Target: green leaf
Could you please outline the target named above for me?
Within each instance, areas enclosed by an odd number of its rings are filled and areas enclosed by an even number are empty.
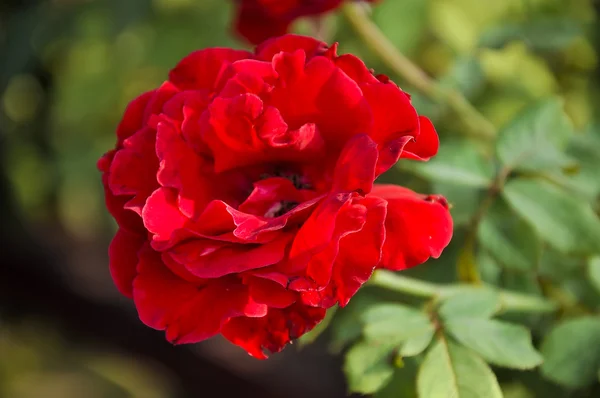
[[[360,321],[363,312],[372,305],[377,303],[378,299],[364,291],[360,291],[350,302],[347,306],[338,310],[331,324],[331,340],[330,349],[334,352],[339,352],[351,342],[360,338],[362,331],[362,325]]]
[[[396,368],[390,382],[384,387],[376,392],[372,397],[375,398],[416,398],[416,385],[415,381],[417,377],[418,364],[413,360],[408,359],[402,368]]]
[[[447,320],[467,317],[469,318],[474,317],[485,318],[490,317],[500,309],[500,299],[498,294],[492,290],[487,288],[482,288],[474,287],[472,288],[467,288],[464,292],[451,296],[442,303],[438,311],[440,315]]]
[[[567,192],[551,184],[544,181],[521,179],[515,179],[506,184],[503,193],[504,197],[517,213],[531,224],[542,238],[558,250],[564,252],[595,253],[600,252],[600,221],[589,204],[574,197]]]
[[[532,345],[530,332],[525,327],[489,319],[463,318],[458,320],[452,320],[445,323],[446,330],[460,343],[480,354],[487,361],[498,366],[520,369],[527,369],[535,367],[542,363],[542,358]]]
[[[422,312],[409,307],[397,304],[386,303],[373,306],[366,311],[363,315],[362,320],[365,324],[363,332],[366,340],[385,341],[391,344],[396,344],[431,333],[435,329],[427,316]]]
[[[570,44],[576,37],[582,33],[581,24],[575,20],[563,17],[538,17],[533,20],[528,20],[521,23],[508,23],[504,22],[485,31],[480,39],[480,46],[497,48],[501,48],[508,43],[515,40],[522,40],[529,47],[535,50],[558,50],[563,48]]]
[[[460,54],[470,54],[474,52],[478,35],[477,21],[464,11],[463,6],[456,2],[437,1],[434,7],[430,7],[429,14],[430,20],[429,25],[435,35],[443,42],[452,49],[453,52]]]
[[[461,225],[468,224],[473,216],[481,200],[481,189],[476,187],[466,187],[438,181],[432,183],[432,192],[443,195],[452,205],[452,216],[455,227]]]
[[[572,175],[553,175],[554,180],[567,187],[567,190],[575,193],[593,203],[600,193],[600,180],[596,171],[600,169],[600,125],[590,125],[583,134],[577,134],[573,136],[567,149],[567,154],[576,159],[580,166],[578,172]]]
[[[412,337],[406,340],[399,351],[400,356],[405,357],[410,357],[418,355],[422,353],[428,347],[432,340],[435,333],[434,327],[424,333],[418,336]]]
[[[600,291],[600,257],[595,257],[590,259],[588,263],[588,276],[590,281],[599,293]]]
[[[557,169],[574,168],[575,162],[562,151],[567,147],[569,137],[573,134],[573,127],[570,120],[562,109],[562,101],[556,98],[550,98],[537,103],[521,112],[513,121],[500,131],[497,142],[497,155],[504,167],[512,170],[531,171],[547,171],[551,169]]]
[[[534,268],[538,262],[541,254],[541,243],[534,229],[521,218],[515,215],[503,200],[497,200],[483,219],[478,229],[478,238],[481,245],[488,250],[490,254],[507,268],[524,271],[528,271]]]
[[[449,72],[440,79],[440,85],[461,91],[468,99],[481,92],[485,85],[485,76],[481,66],[477,58],[472,55],[458,56]]]
[[[482,281],[487,284],[498,285],[503,270],[496,259],[490,254],[485,250],[479,250],[477,254],[476,259],[481,277]]]
[[[545,247],[542,255],[539,268],[537,270],[539,275],[547,279],[560,283],[567,279],[571,278],[580,274],[581,270],[585,268],[585,259],[578,256],[563,253],[551,247]]]
[[[545,360],[541,368],[543,375],[547,378],[568,387],[577,388],[587,386],[595,381],[597,369],[600,368],[600,318],[594,317],[582,317],[563,322],[554,328],[546,337],[542,345],[541,350]]]
[[[346,355],[344,365],[344,371],[347,377],[350,391],[365,394],[370,394],[375,392],[380,389],[389,382],[394,372],[393,366],[391,365],[390,354],[393,348],[390,344],[383,343],[366,342],[362,341],[352,346]]]
[[[541,288],[539,282],[534,273],[514,272],[507,271],[505,270],[502,275],[500,284],[504,288],[516,292],[528,294],[535,296],[541,296],[542,294]]]
[[[401,2],[387,2],[379,4],[378,7],[374,7],[372,17],[377,26],[385,32],[387,37],[404,53],[409,53],[418,47],[417,41],[419,36],[424,34],[427,23],[427,9],[426,4],[419,0],[406,0]]]
[[[444,398],[448,397],[457,398],[502,398],[502,393],[495,376],[487,364],[471,351],[456,344],[441,338],[428,352],[420,368],[417,379],[418,398]]]
[[[478,148],[470,141],[463,140],[461,141],[450,141],[441,146],[438,154],[428,162],[418,163],[411,163],[406,165],[410,170],[427,179],[437,181],[463,186],[478,187],[485,187],[489,186],[492,180],[494,171],[491,162],[483,157]]]

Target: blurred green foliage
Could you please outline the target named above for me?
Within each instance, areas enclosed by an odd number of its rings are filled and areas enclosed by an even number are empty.
[[[459,90],[500,132],[492,143],[465,136],[463,122],[443,104],[436,103],[407,85],[367,48],[345,19],[337,13],[326,16],[325,40],[340,42],[340,53],[354,52],[379,73],[386,73],[410,93],[419,112],[432,118],[442,141],[439,155],[428,163],[401,162],[383,180],[446,196],[452,204],[456,236],[442,258],[402,274],[440,283],[456,282],[461,261],[476,267],[478,277],[495,288],[425,301],[372,287],[363,288],[347,308],[337,311],[327,329],[324,325],[303,340],[308,343],[324,332],[335,352],[346,352],[345,367],[350,389],[382,398],[435,397],[592,397],[599,393],[600,353],[600,223],[598,219],[600,186],[600,88],[597,74],[600,39],[596,5],[590,0],[509,0],[486,2],[478,0],[385,0],[373,7],[371,17],[396,47],[444,86]],[[114,142],[114,130],[126,104],[137,95],[160,84],[177,61],[194,49],[212,46],[246,47],[231,35],[232,2],[220,0],[134,0],[60,1],[54,0],[2,16],[0,87],[3,160],[24,221],[33,226],[57,221],[75,242],[88,242],[109,236],[113,224],[103,208],[103,195],[95,162]],[[30,326],[25,334],[6,329],[0,335],[1,352],[14,360],[11,366],[0,366],[0,395],[20,398],[33,397],[32,379],[63,397],[96,396],[168,397],[168,389],[146,371],[117,357],[102,358],[71,352],[61,342],[39,344],[42,332]],[[503,310],[496,287],[551,299],[560,309],[552,314],[513,314]],[[312,35],[312,25],[304,20],[295,24],[296,31]],[[52,358],[66,356],[68,360],[52,364]]]
[[[599,187],[600,153],[598,109],[598,43],[596,13],[592,1],[511,1],[484,3],[473,0],[436,0],[425,2],[387,2],[373,11],[372,18],[396,46],[444,85],[461,91],[499,131],[492,142],[466,136],[460,116],[407,86],[419,111],[434,118],[442,143],[438,156],[427,163],[400,162],[397,169],[385,178],[418,190],[445,194],[451,203],[456,230],[452,243],[440,259],[404,273],[437,282],[483,282],[489,287],[460,291],[447,298],[433,284],[424,295],[403,287],[383,286],[399,292],[386,300],[372,298],[372,289],[363,289],[355,299],[360,304],[337,312],[331,327],[332,347],[349,346],[344,367],[351,390],[380,397],[590,397],[598,395],[600,301],[598,257],[600,252]],[[342,21],[339,32],[345,34],[340,47],[358,53],[380,72],[387,68],[363,47],[359,38]],[[528,315],[522,301],[540,296],[556,307],[555,311],[539,308]],[[530,295],[502,302],[499,288]],[[414,294],[428,299],[406,301]]]

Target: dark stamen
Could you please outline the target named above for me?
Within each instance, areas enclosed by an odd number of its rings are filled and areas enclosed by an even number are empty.
[[[264,179],[271,177],[280,177],[285,178],[291,181],[296,189],[312,189],[312,185],[307,182],[305,177],[295,173],[291,172],[283,171],[277,169],[271,174],[262,174],[259,178]]]

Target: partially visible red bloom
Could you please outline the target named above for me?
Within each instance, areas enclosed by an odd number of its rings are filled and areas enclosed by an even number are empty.
[[[343,0],[236,0],[237,14],[235,28],[240,35],[253,44],[257,44],[271,37],[280,36],[288,32],[289,27],[293,21],[301,17],[320,15],[336,8],[341,4]],[[363,0],[369,2],[373,2],[377,0]],[[355,0],[345,0],[348,1],[357,1]]]
[[[258,358],[265,358],[264,349],[275,353],[319,323],[333,304],[345,305],[378,266],[400,271],[440,255],[452,236],[452,221],[443,197],[420,195],[400,186],[374,185],[374,179],[394,165],[399,158],[427,160],[438,151],[438,136],[428,119],[417,114],[408,96],[386,77],[375,77],[356,56],[336,54],[336,49],[309,37],[289,35],[263,42],[254,53],[218,48],[196,51],[185,58],[170,72],[168,81],[130,103],[117,130],[117,146],[97,162],[103,176],[107,207],[120,227],[109,248],[111,274],[119,291],[134,300],[140,319],[149,326],[166,332],[166,338],[173,343],[192,343],[220,334]]]

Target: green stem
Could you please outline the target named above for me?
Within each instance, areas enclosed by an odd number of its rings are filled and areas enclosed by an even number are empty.
[[[365,43],[374,53],[378,55],[385,64],[408,83],[432,100],[440,104],[444,104],[451,108],[453,112],[459,116],[467,128],[469,134],[491,141],[496,135],[496,127],[488,120],[458,91],[442,86],[432,79],[421,69],[400,52],[394,45],[367,16],[363,7],[355,2],[348,1],[343,4],[342,11],[346,18],[360,35]]]
[[[556,302],[540,297],[499,289],[492,287],[474,287],[471,285],[464,284],[444,285],[427,282],[404,276],[384,270],[377,270],[369,281],[370,285],[384,288],[390,290],[422,298],[446,298],[463,292],[467,289],[493,289],[498,293],[502,310],[506,312],[535,313],[544,313],[553,312],[559,309],[559,305]]]
[[[369,281],[370,284],[392,290],[402,292],[414,296],[425,298],[430,298],[440,294],[440,287],[431,283],[415,279],[402,276],[388,271],[379,270],[374,273]]]

